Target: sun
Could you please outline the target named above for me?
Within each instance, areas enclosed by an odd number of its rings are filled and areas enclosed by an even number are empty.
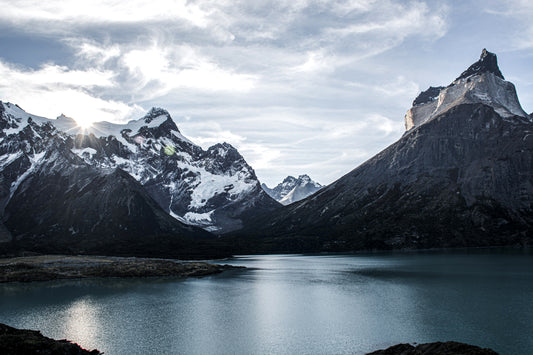
[[[88,129],[92,126],[92,122],[88,121],[77,120],[76,122],[78,126],[79,127],[83,130],[87,130]]]

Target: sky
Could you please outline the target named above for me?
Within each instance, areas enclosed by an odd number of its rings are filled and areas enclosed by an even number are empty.
[[[479,57],[483,47],[497,54],[500,68],[506,79],[514,83],[524,110],[533,112],[533,2],[526,0],[441,1],[353,0],[298,0],[284,1],[252,0],[128,1],[110,0],[62,1],[52,0],[0,1],[0,100],[17,104],[30,113],[51,118],[64,114],[81,122],[107,121],[121,123],[140,118],[153,106],[167,109],[183,134],[204,149],[219,142],[227,142],[235,146],[253,168],[261,181],[272,187],[289,175],[307,174],[322,184],[330,184],[400,138],[404,132],[404,116],[418,93],[430,86],[448,85]]]

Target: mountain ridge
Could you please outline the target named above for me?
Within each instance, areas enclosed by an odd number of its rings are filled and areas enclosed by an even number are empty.
[[[146,256],[170,256],[199,255],[203,253],[196,245],[215,239],[213,235],[199,228],[184,224],[169,216],[148,194],[138,181],[120,169],[98,168],[87,163],[70,149],[73,144],[73,138],[50,124],[31,120],[23,127],[14,127],[8,117],[2,116],[1,122],[18,132],[7,135],[2,131],[0,146],[0,193],[2,225],[9,235],[3,237],[0,246],[0,254],[15,254],[23,252],[80,254],[108,254]],[[205,253],[215,255],[212,250]],[[188,249],[184,249],[184,244],[188,244]]]
[[[70,151],[80,157],[85,163],[100,169],[113,169],[120,168],[137,180],[164,210],[180,222],[198,226],[215,233],[222,233],[241,228],[251,209],[259,211],[276,209],[279,205],[263,191],[253,170],[233,146],[227,143],[216,144],[206,150],[196,145],[182,135],[168,112],[160,108],[153,108],[142,118],[123,124],[116,124],[103,121],[94,123],[89,127],[80,127],[74,120],[63,115],[54,120],[26,113],[19,106],[7,103],[2,105],[2,115],[5,119],[5,137],[17,135],[29,126],[27,133],[30,137],[35,130],[31,127],[51,125],[72,139]]]
[[[347,174],[310,197],[257,219],[252,226],[232,235],[245,252],[288,252],[390,249],[511,245],[528,245],[533,239],[533,125],[527,114],[516,115],[501,103],[517,103],[515,87],[490,72],[484,71],[455,82],[461,90],[461,95],[447,98],[449,87],[440,89],[438,100],[425,100],[418,107],[431,105],[430,110],[416,112],[421,118],[412,126],[406,125],[406,133],[397,141]],[[487,100],[469,99],[475,94],[487,94]],[[496,100],[491,95],[496,93],[510,95]],[[436,110],[439,104],[447,104],[441,111]],[[253,244],[241,236],[253,237]],[[406,123],[413,118],[406,116]],[[501,85],[501,92],[498,87],[491,84]]]

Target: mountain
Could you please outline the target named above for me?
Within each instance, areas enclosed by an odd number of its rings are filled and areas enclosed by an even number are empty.
[[[73,151],[75,138],[59,130],[48,120],[41,117],[29,115],[25,117],[13,115],[21,111],[16,105],[0,103],[0,210],[3,236],[0,250],[1,254],[28,251],[43,253],[112,254],[147,256],[199,256],[206,255],[198,245],[215,237],[199,228],[184,224],[168,215],[146,191],[140,183],[121,169],[97,167],[87,163]]]
[[[462,104],[472,104],[479,103],[492,107],[503,119],[515,116],[529,118],[528,114],[523,110],[518,100],[515,88],[513,84],[504,80],[503,76],[498,67],[496,55],[483,49],[480,60],[473,64],[447,87],[431,87],[419,95],[413,102],[413,106],[407,113],[405,117],[406,130],[409,130],[430,120],[449,109]]]
[[[98,122],[87,128],[80,127],[74,120],[63,115],[54,120],[28,114],[15,104],[2,104],[3,145],[9,147],[0,152],[0,169],[13,178],[5,188],[13,192],[34,168],[34,163],[46,170],[48,165],[39,164],[41,158],[53,151],[65,159],[65,170],[70,165],[84,165],[88,170],[100,173],[119,170],[125,172],[142,187],[143,193],[151,197],[159,207],[176,220],[186,224],[198,226],[208,231],[220,233],[241,228],[244,220],[253,214],[272,210],[280,206],[263,191],[253,170],[235,148],[226,143],[214,145],[205,151],[183,136],[167,111],[156,108],[151,109],[143,118],[120,125],[107,122]],[[45,127],[51,142],[43,142],[40,138]],[[12,164],[24,164],[17,171],[10,173]],[[27,153],[13,149],[14,146],[23,146]],[[6,203],[10,194],[5,193]],[[52,141],[64,142],[53,145]],[[45,177],[47,172],[39,172]]]
[[[522,110],[513,84],[505,81],[497,65],[497,56],[483,49],[480,59],[446,87],[431,88],[417,97],[405,118],[407,131],[399,140],[343,177],[308,198],[285,207],[255,221],[253,225],[233,236],[234,245],[239,245],[242,251],[303,251],[459,247],[531,244],[533,240],[533,124],[530,116]]]
[[[272,189],[271,189],[265,184],[261,185],[268,195],[269,195],[277,201],[284,205],[287,205],[307,197],[311,195],[322,188],[323,186],[317,182],[313,181],[308,175],[301,175],[297,178],[288,175],[282,182]]]

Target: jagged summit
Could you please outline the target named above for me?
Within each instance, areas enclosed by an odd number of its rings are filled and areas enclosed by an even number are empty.
[[[55,119],[51,119],[30,114],[25,111],[15,104],[0,102],[0,105],[12,122],[10,124],[14,129],[5,133],[10,134],[16,134],[27,126],[32,121],[39,125],[46,124],[50,124],[60,131],[64,132],[73,137],[79,135],[86,136],[93,135],[98,138],[105,138],[113,135],[127,147],[132,148],[135,152],[133,139],[141,135],[145,138],[157,138],[174,136],[187,143],[191,143],[188,139],[182,136],[176,124],[167,111],[161,108],[151,108],[144,117],[135,120],[131,120],[124,124],[120,124],[103,121],[94,122],[88,127],[82,127],[72,118],[62,114]]]
[[[215,144],[206,151],[182,135],[168,112],[160,108],[153,108],[143,117],[124,124],[116,124],[103,121],[94,123],[89,127],[81,128],[70,118],[61,115],[58,119],[50,119],[28,114],[16,105],[0,102],[0,179],[3,172],[13,177],[14,181],[4,179],[5,185],[0,184],[0,213],[4,201],[9,201],[12,194],[25,179],[27,171],[33,171],[48,161],[53,165],[44,172],[54,169],[58,159],[48,155],[62,153],[66,162],[62,168],[67,170],[69,161],[74,166],[83,166],[97,173],[106,173],[120,169],[136,180],[145,191],[165,212],[180,222],[201,227],[206,230],[221,233],[241,228],[245,220],[255,212],[278,208],[279,204],[268,196],[261,188],[254,171],[236,149],[228,143]]]
[[[483,49],[480,59],[473,64],[447,87],[432,87],[418,95],[414,101],[413,106],[407,113],[405,117],[405,126],[408,131],[429,121],[452,108],[462,104],[472,104],[479,103],[492,107],[501,118],[508,119],[514,118],[532,120],[522,108],[519,102],[514,85],[510,82],[506,81],[498,68],[496,55]]]
[[[500,70],[497,63],[497,55],[488,51],[484,48],[482,52],[478,61],[473,64],[458,77],[455,81],[460,80],[458,79],[466,78],[473,75],[478,74],[485,72],[491,73],[504,80],[505,79]]]
[[[314,193],[323,187],[321,184],[312,180],[307,174],[298,175],[298,179],[292,176],[287,176],[282,182],[272,189],[271,189],[266,185],[262,183],[262,188],[273,198],[282,204],[285,205],[298,201]]]
[[[146,123],[150,123],[156,118],[161,116],[165,116],[167,119],[171,119],[171,117],[168,111],[162,108],[156,107],[152,107],[148,112],[143,118],[144,122]]]

